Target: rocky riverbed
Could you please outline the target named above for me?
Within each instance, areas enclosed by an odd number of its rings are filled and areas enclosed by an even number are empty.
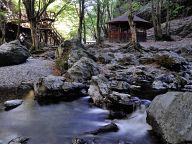
[[[4,65],[0,67],[0,93],[1,97],[0,98],[0,102],[11,99],[16,98],[22,98],[20,97],[22,96],[18,96],[21,90],[21,95],[22,95],[23,91],[22,90],[28,89],[32,89],[33,87],[33,83],[35,83],[39,78],[47,76],[51,74],[52,74],[54,66],[54,62],[50,60],[46,60],[42,58],[36,58],[30,57],[30,55],[27,49],[23,46],[22,46],[20,42],[16,40],[9,43],[3,44],[0,48],[0,55],[1,63],[0,65]],[[6,60],[10,60],[8,64]]]
[[[119,112],[125,116],[135,111],[136,107],[142,105],[149,106],[150,104],[149,100],[153,100],[158,95],[163,94],[169,91],[179,91],[188,92],[191,96],[192,78],[192,63],[191,59],[192,47],[191,39],[186,39],[179,42],[165,42],[157,43],[153,42],[149,43],[141,43],[140,50],[134,50],[130,44],[126,45],[119,44],[107,44],[99,46],[90,45],[85,47],[72,41],[66,41],[56,52],[56,62],[63,74],[62,83],[71,83],[71,85],[66,85],[67,89],[58,83],[57,77],[53,78],[47,77],[48,81],[52,81],[52,84],[39,81],[36,91],[37,93],[36,97],[39,99],[38,91],[41,90],[41,95],[51,91],[51,88],[54,92],[61,93],[66,93],[63,96],[66,101],[68,95],[73,95],[72,89],[81,89],[81,87],[73,87],[77,83],[82,83],[85,87],[82,89],[83,93],[79,95],[90,95],[93,104],[101,108],[110,110],[113,113],[119,114]],[[44,98],[44,102],[50,98],[56,98],[55,94],[50,93]],[[163,132],[160,132],[159,136],[163,136]],[[86,91],[86,85],[88,88],[88,94]],[[156,116],[150,116],[151,120]],[[186,141],[190,141],[192,139],[187,139]],[[182,140],[177,143],[185,141],[185,140]],[[171,142],[166,140],[165,140],[167,142]]]
[[[30,64],[30,58],[25,64],[14,66],[16,70],[11,70],[18,73],[13,77],[13,85],[20,84],[23,80],[26,82],[32,79],[34,84],[35,98],[40,105],[44,105],[61,102],[62,101],[67,102],[75,100],[84,96],[90,96],[89,100],[89,104],[105,109],[109,111],[109,117],[111,120],[118,119],[129,119],[132,113],[134,113],[138,108],[149,107],[148,116],[148,121],[152,126],[154,130],[165,142],[172,143],[167,137],[173,137],[175,131],[166,137],[165,135],[166,127],[161,127],[167,122],[163,119],[159,122],[158,114],[156,117],[156,108],[161,111],[154,101],[160,101],[157,103],[163,103],[164,99],[158,99],[160,94],[164,94],[170,97],[170,104],[174,104],[172,109],[174,112],[174,108],[177,103],[171,103],[172,98],[169,95],[168,91],[176,92],[174,91],[181,91],[181,98],[186,95],[182,92],[188,92],[187,96],[191,96],[192,86],[192,43],[191,39],[186,39],[179,42],[164,42],[158,43],[152,42],[146,43],[142,43],[139,50],[134,50],[130,44],[104,44],[99,46],[93,45],[84,46],[74,41],[65,41],[56,51],[56,57],[55,61],[61,74],[60,76],[48,75],[51,73],[50,64],[54,64],[50,61],[42,60],[31,60],[31,65],[35,66],[28,70],[28,65],[24,71],[25,78],[22,77],[22,72],[18,72],[17,69],[21,70],[23,65]],[[97,137],[91,138],[86,136],[86,134],[96,134],[101,135],[100,132],[111,132],[122,130],[116,121],[113,122],[109,125],[104,125],[104,127],[98,127],[90,131],[88,130],[81,133],[82,135],[76,137],[72,140],[73,144],[92,143],[95,141],[99,144],[103,140]],[[181,137],[183,138],[178,140],[173,143],[191,142],[191,135]],[[186,108],[186,116],[191,109],[183,102],[183,107]],[[174,117],[175,112],[171,113],[166,112],[169,109],[165,109],[165,112],[162,114],[169,115]],[[2,67],[2,71],[6,74],[6,71],[10,71],[6,67]],[[184,116],[183,120],[191,121]],[[122,138],[122,142],[126,144],[126,140]],[[155,98],[150,107],[150,100],[152,100]],[[146,144],[152,144],[155,142],[146,142]],[[178,122],[183,121],[180,118]],[[4,85],[8,82],[5,80]],[[136,139],[134,143],[138,142]]]

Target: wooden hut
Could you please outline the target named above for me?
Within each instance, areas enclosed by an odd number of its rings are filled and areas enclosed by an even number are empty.
[[[130,30],[128,22],[128,13],[126,13],[122,15],[113,19],[107,23],[108,25],[108,38],[109,42],[127,42],[131,36]],[[135,15],[134,16],[133,21],[135,22],[136,26],[137,35],[138,41],[146,41],[146,35],[147,37],[146,30],[149,28],[151,28],[151,24],[147,21]]]
[[[18,24],[15,22],[8,22],[7,24],[6,22],[5,29],[5,41],[8,42],[15,40],[17,36],[18,28]],[[29,27],[23,26],[21,24],[20,29],[20,34],[24,34],[27,38],[30,38],[31,34],[31,31]]]
[[[64,40],[62,37],[55,28],[53,24],[55,21],[54,14],[52,13],[45,13],[40,19],[37,24],[37,33],[38,41],[45,46],[55,46],[60,45],[63,41]],[[14,14],[9,17],[5,27],[5,38],[6,42],[8,42],[16,39],[17,34],[18,30],[18,21],[22,22],[21,23],[20,30],[20,34],[24,34],[30,42],[31,40],[31,33],[30,24],[28,21],[26,14],[23,14],[21,20],[17,18],[20,17],[16,14]]]

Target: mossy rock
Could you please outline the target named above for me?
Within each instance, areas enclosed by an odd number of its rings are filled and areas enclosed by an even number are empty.
[[[65,72],[68,68],[68,63],[69,55],[73,47],[73,45],[71,41],[68,40],[66,41],[59,46],[61,47],[58,47],[55,53],[56,59],[56,64],[59,69],[63,72]]]

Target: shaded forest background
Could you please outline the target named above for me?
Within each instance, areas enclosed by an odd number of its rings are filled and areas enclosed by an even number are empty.
[[[28,17],[38,16],[42,15],[44,11],[52,14],[55,20],[54,25],[56,28],[65,39],[68,39],[76,37],[81,37],[82,41],[98,39],[98,33],[99,31],[99,36],[101,40],[105,39],[107,35],[107,27],[106,23],[115,17],[125,13],[128,9],[127,0],[94,0],[96,1],[88,0],[46,0],[40,1],[36,0],[32,0],[34,3],[34,15],[29,15],[25,8],[28,1],[22,0],[2,0],[0,3],[0,26],[3,34],[4,25],[11,15],[19,14],[23,15],[27,13]],[[160,18],[160,23],[166,22],[167,16],[167,8],[169,11],[169,20],[188,16],[192,15],[192,1],[190,0],[145,0],[133,0],[132,2],[133,12],[144,19],[149,21],[153,23],[152,17],[151,12],[152,14],[152,2],[154,2],[156,8],[156,3],[163,3],[160,7],[161,11],[160,15],[158,14]],[[38,17],[34,22],[34,23],[38,23],[37,22]],[[169,1],[169,5],[167,4]]]

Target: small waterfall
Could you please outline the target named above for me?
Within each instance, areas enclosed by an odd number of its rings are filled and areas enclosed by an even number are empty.
[[[122,135],[126,134],[127,133],[128,133],[136,137],[139,136],[143,135],[149,130],[151,130],[151,126],[149,126],[146,122],[146,109],[145,105],[140,105],[142,106],[138,106],[136,111],[129,116],[128,119],[124,120],[121,120],[117,121],[117,123],[120,129],[119,133]]]

